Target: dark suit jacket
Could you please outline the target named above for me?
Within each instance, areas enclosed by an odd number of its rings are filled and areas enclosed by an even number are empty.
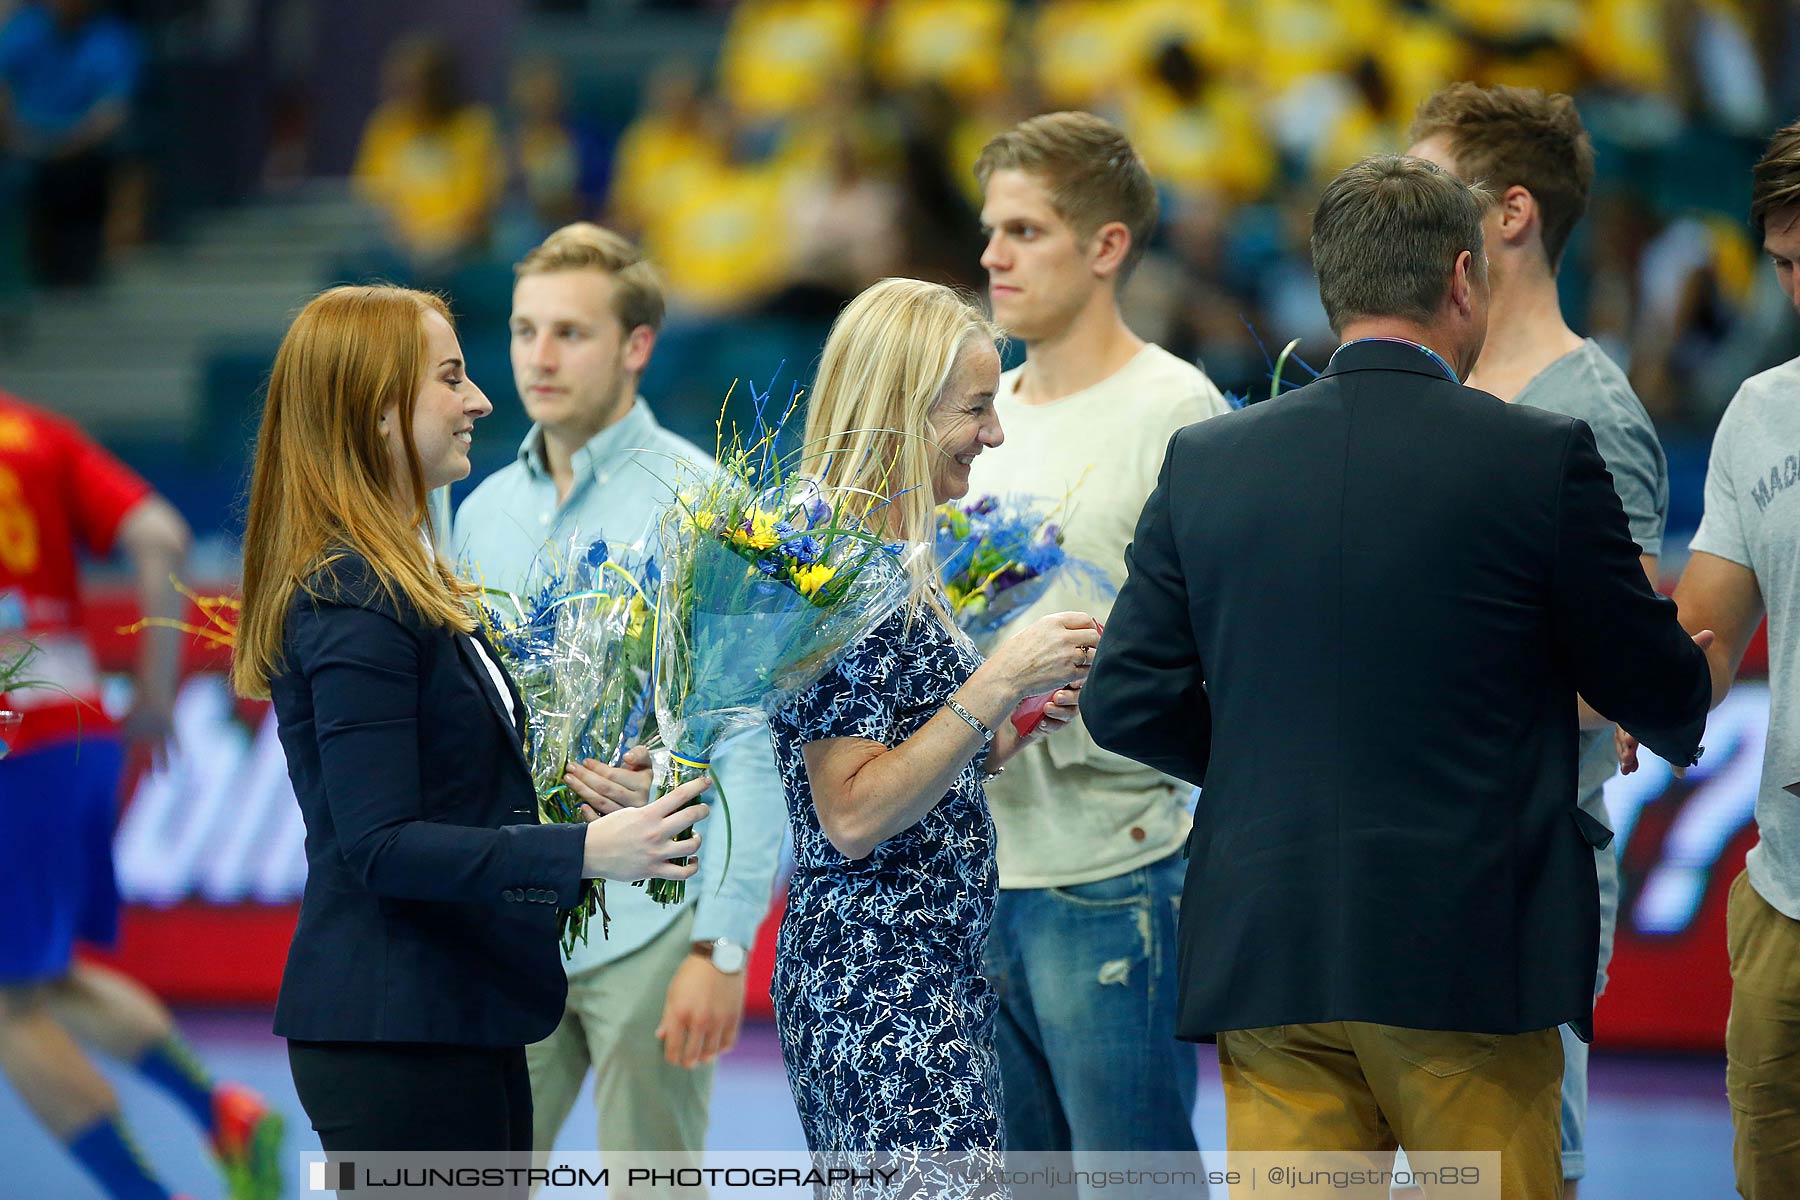
[[[1201,785],[1182,911],[1178,1034],[1199,1041],[1221,1030],[1342,1020],[1469,1032],[1521,1033],[1571,1022],[1589,1036],[1599,909],[1593,851],[1612,834],[1577,808],[1577,692],[1671,762],[1694,759],[1711,696],[1706,660],[1646,580],[1620,503],[1586,424],[1459,386],[1412,345],[1370,341],[1343,347],[1321,379],[1282,397],[1178,431],[1128,552],[1128,572],[1081,700],[1085,724],[1100,745]]]
[[[275,1033],[296,1039],[523,1046],[549,1034],[561,1018],[567,987],[557,939],[557,906],[572,906],[579,891],[584,827],[538,824],[534,789],[521,748],[521,737],[467,636],[425,624],[409,607],[388,600],[362,557],[347,554],[298,591],[286,617],[283,671],[269,683],[279,732],[306,827],[308,877],[275,1013]],[[524,706],[508,680],[516,713]]]

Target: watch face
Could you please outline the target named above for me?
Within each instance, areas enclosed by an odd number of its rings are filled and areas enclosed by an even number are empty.
[[[720,939],[715,942],[711,957],[712,964],[720,971],[732,975],[744,968],[747,956],[744,947],[725,939]]]

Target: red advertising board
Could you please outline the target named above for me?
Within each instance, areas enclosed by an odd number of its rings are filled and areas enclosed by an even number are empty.
[[[266,705],[236,701],[228,691],[223,653],[194,644],[177,710],[175,746],[167,768],[154,772],[134,762],[125,783],[115,852],[127,908],[116,963],[174,1001],[272,1004],[294,924],[305,870],[302,827]],[[1610,984],[1596,1011],[1599,1041],[1619,1046],[1718,1050],[1722,1044],[1730,987],[1725,961],[1724,894],[1755,837],[1753,819],[1767,720],[1767,689],[1746,681],[1713,713],[1703,762],[1682,781],[1649,755],[1641,772],[1609,783],[1608,805],[1621,849],[1623,888]],[[118,630],[132,619],[130,596],[104,588],[91,598],[90,617],[103,667],[122,674],[136,649]],[[768,1015],[768,987],[780,898],[751,955],[751,1012]],[[1760,633],[1744,673],[1761,674],[1765,654]]]

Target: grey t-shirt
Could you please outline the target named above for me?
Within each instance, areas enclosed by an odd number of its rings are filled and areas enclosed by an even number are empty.
[[[1761,781],[1755,812],[1760,838],[1746,859],[1750,883],[1769,904],[1792,919],[1800,920],[1800,804],[1782,788],[1800,778],[1800,722],[1794,705],[1796,632],[1800,627],[1800,401],[1800,358],[1748,379],[1730,403],[1714,437],[1706,482],[1704,516],[1690,548],[1726,559],[1754,571],[1767,609],[1771,706]]]
[[[1667,461],[1651,420],[1622,371],[1591,338],[1546,367],[1519,392],[1514,401],[1583,420],[1590,427],[1628,519],[1632,536],[1646,556],[1660,554],[1669,496]],[[1604,785],[1618,767],[1611,728],[1583,731],[1579,743],[1578,803],[1591,815],[1611,826],[1603,801]],[[1599,859],[1603,871],[1614,864],[1610,851]]]

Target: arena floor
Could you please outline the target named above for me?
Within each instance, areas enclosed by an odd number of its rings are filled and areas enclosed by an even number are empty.
[[[1596,1053],[1591,1066],[1590,1173],[1581,1190],[1582,1200],[1708,1200],[1732,1196],[1731,1133],[1722,1059],[1649,1057]],[[803,1146],[772,1027],[754,1024],[717,1073],[710,1144],[721,1149],[789,1149]],[[283,1043],[269,1034],[266,1013],[183,1013],[182,1026],[216,1071],[260,1089],[289,1113],[290,1151],[318,1148],[291,1088]],[[0,1085],[0,1196],[8,1200],[101,1200],[100,1194],[36,1125],[10,1090]],[[220,1186],[189,1125],[174,1105],[138,1080],[118,1076],[131,1125],[143,1149],[172,1186],[198,1200],[220,1197]],[[1203,1054],[1200,1096],[1195,1122],[1203,1147],[1224,1145],[1223,1103],[1213,1060]],[[563,1131],[561,1149],[593,1149],[594,1112],[590,1101],[584,1100]]]

